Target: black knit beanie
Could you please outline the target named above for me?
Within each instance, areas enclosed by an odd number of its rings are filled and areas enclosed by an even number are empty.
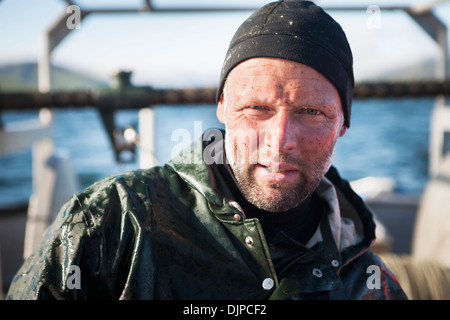
[[[226,78],[232,69],[245,60],[258,57],[272,57],[295,61],[310,66],[326,77],[336,88],[340,95],[346,126],[350,126],[351,107],[354,82],[352,53],[344,32],[339,24],[321,8],[310,1],[292,0],[284,0],[267,4],[250,16],[239,28],[232,39],[222,68],[217,95],[217,102],[220,98]]]

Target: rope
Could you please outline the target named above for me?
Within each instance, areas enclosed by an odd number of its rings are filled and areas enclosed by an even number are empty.
[[[37,109],[48,107],[64,108],[91,107],[110,110],[121,109],[136,109],[158,104],[172,105],[185,104],[216,104],[216,88],[167,89],[155,89],[151,87],[140,87],[128,86],[120,89],[102,89],[87,91],[67,91],[43,93],[39,92],[0,92],[0,110],[14,110]],[[416,97],[434,97],[440,95],[450,95],[450,80],[443,81],[399,82],[385,83],[381,82],[373,83],[360,83],[356,85],[353,95],[354,99]]]
[[[433,261],[418,260],[409,255],[398,255],[389,253],[379,255],[381,259],[387,267],[396,277],[409,299],[414,300],[450,300],[450,268]]]

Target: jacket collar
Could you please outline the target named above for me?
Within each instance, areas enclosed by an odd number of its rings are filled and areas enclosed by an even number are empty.
[[[223,147],[224,131],[217,129],[210,129],[201,135],[203,136],[185,149],[177,156],[172,160],[168,162],[165,166],[171,167],[184,181],[199,192],[210,202],[216,206],[221,205],[225,194],[229,194],[228,188],[225,186],[224,181],[217,181],[217,176],[212,172],[217,170],[216,164],[223,164]]]

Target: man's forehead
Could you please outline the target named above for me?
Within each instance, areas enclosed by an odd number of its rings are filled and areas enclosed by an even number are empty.
[[[255,58],[244,61],[234,68],[230,73],[227,80],[227,87],[230,85],[234,91],[245,92],[249,93],[254,92],[263,95],[268,94],[267,90],[278,90],[299,91],[299,94],[304,94],[305,89],[309,93],[315,93],[319,95],[329,93],[339,98],[338,92],[332,83],[320,73],[314,69],[304,64],[293,61],[275,58]]]
[[[271,77],[277,76],[281,79],[291,80],[314,79],[319,79],[332,83],[318,71],[307,65],[294,61],[278,58],[262,57],[260,58],[252,58],[240,63],[230,73],[227,79],[232,78],[238,79],[242,77],[255,77],[255,78],[267,76],[268,77],[273,76]]]

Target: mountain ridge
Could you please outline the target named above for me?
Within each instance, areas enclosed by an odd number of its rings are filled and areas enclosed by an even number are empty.
[[[0,65],[0,92],[23,91],[38,91],[38,67],[36,62],[24,62],[22,63],[13,63]],[[91,76],[63,67],[52,65],[51,69],[52,77],[52,88],[56,90],[69,90],[86,89],[94,87],[104,87],[109,85],[108,83]]]

